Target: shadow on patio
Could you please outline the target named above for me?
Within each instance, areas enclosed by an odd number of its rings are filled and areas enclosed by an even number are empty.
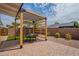
[[[8,51],[13,50],[20,49],[19,44],[19,40],[14,40],[12,41],[4,41],[0,47],[0,52]]]
[[[0,48],[0,52],[4,52],[7,51],[20,49],[20,45],[19,47],[20,41],[18,40],[14,40],[10,41],[5,41],[1,44]],[[46,40],[43,38],[37,37],[37,40],[32,43],[44,41]],[[33,44],[25,41],[24,41],[23,45],[24,44]]]

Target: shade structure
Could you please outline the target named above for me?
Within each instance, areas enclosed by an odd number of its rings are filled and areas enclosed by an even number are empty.
[[[15,22],[16,24],[16,20],[18,16],[18,15],[20,12],[23,4],[21,3],[3,3],[1,4],[0,5],[0,13],[4,14],[15,17]],[[20,47],[22,44],[22,39],[21,41],[22,38],[20,38]],[[15,33],[16,33],[16,26],[15,28]],[[22,32],[22,27],[21,29],[21,34]],[[21,16],[20,18],[22,18]],[[22,33],[21,36],[22,37]],[[16,38],[16,37],[15,36],[15,38]],[[16,34],[15,34],[15,35],[16,35]]]
[[[35,29],[34,28],[36,27],[36,23],[34,22],[38,21],[43,20],[45,20],[45,21],[44,21],[46,26],[45,26],[45,29],[48,29],[47,28],[47,27],[46,23],[47,24],[46,22],[46,17],[45,17],[41,15],[36,13],[29,10],[26,10],[22,9],[22,5],[24,4],[18,3],[20,4],[16,3],[12,3],[10,4],[6,3],[2,3],[1,5],[0,3],[0,13],[2,13],[10,16],[14,16],[15,18],[15,22],[16,24],[16,19],[20,19],[20,48],[24,47],[23,46],[23,20],[29,20],[33,21],[34,26],[33,27],[33,34]],[[46,32],[46,34],[45,37],[46,35],[45,39],[47,39],[47,30],[44,31]],[[16,31],[16,28],[15,29]]]
[[[19,9],[21,5],[21,3],[0,3],[0,13],[1,13],[11,16],[16,16]]]
[[[24,14],[23,18],[25,19],[23,20],[28,20],[37,21],[45,19],[45,17],[44,16],[34,12],[30,10],[24,10],[24,11],[23,15]]]

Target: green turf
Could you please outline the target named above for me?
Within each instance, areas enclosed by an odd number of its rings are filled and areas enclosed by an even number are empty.
[[[7,38],[8,41],[15,40],[15,36],[8,36],[8,40]],[[19,40],[19,36],[16,36],[16,40]]]
[[[7,42],[8,41],[10,41],[15,40],[15,36],[8,36]],[[24,36],[24,40],[30,40],[30,37],[28,36]],[[20,37],[18,36],[16,36],[16,40],[20,40]],[[33,40],[36,38],[33,38],[35,37],[31,38]]]

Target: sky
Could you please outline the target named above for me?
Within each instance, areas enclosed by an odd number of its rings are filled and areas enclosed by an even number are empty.
[[[26,9],[31,10],[39,14],[46,16],[48,20],[47,19],[48,23],[47,21],[48,25],[51,25],[55,23],[56,22],[62,23],[66,23],[74,21],[79,20],[79,4],[77,3],[27,3],[23,5],[23,8]],[[1,19],[3,19],[2,21],[6,26],[6,24],[10,24],[15,20],[11,20],[15,18],[13,17],[12,17],[0,14],[1,15]],[[9,21],[6,21],[7,18]]]

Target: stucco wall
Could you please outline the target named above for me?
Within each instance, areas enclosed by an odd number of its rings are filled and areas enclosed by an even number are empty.
[[[70,33],[71,34],[73,39],[78,39],[79,41],[79,28],[48,28],[48,33],[53,36],[54,36],[56,32],[59,32],[61,35],[61,37],[65,37],[65,34]],[[7,32],[10,32],[9,35],[14,35],[15,33],[14,29],[11,29]],[[26,33],[27,35],[28,30],[29,29],[25,29],[23,30],[25,35]],[[41,32],[43,34],[45,34],[45,30],[43,28]],[[19,28],[16,32],[16,35],[19,35]],[[36,33],[40,33],[39,29]],[[32,30],[31,28],[31,32],[34,32]]]
[[[8,31],[8,35],[10,36],[14,36],[15,34],[15,28],[9,28]]]
[[[61,35],[61,37],[65,37],[65,34],[70,33],[71,34],[73,39],[78,39],[79,41],[79,28],[48,28],[48,32],[51,33],[49,34],[54,36],[56,32],[59,32]]]

